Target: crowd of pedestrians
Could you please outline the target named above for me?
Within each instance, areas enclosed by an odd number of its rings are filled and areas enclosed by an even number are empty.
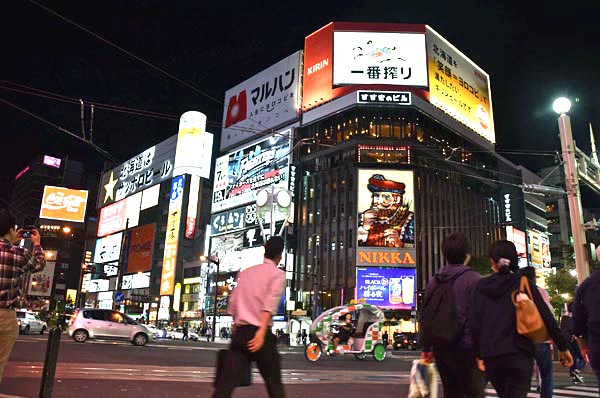
[[[500,397],[528,397],[534,368],[538,376],[538,389],[542,398],[553,396],[553,371],[552,348],[558,349],[561,365],[569,368],[574,383],[582,382],[580,371],[588,361],[600,380],[600,273],[596,273],[583,282],[577,291],[572,314],[566,313],[559,327],[553,315],[553,309],[546,291],[535,285],[535,269],[531,267],[519,268],[519,257],[514,244],[504,239],[493,243],[488,252],[492,274],[483,278],[475,271],[469,268],[470,252],[468,240],[463,233],[454,233],[443,239],[442,250],[446,263],[428,284],[421,316],[421,335],[425,348],[422,357],[426,363],[435,363],[439,372],[445,397],[483,397],[485,386],[489,380]],[[523,319],[538,321],[537,329],[525,331]],[[524,319],[524,308],[533,309]]]

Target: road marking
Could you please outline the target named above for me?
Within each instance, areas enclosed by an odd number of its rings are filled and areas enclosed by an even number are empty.
[[[570,398],[593,397],[599,397],[598,388],[581,386],[567,386],[565,387],[555,387],[553,391],[553,398]],[[486,395],[484,396],[492,398],[497,397],[496,391],[492,388],[486,388],[485,391]],[[531,392],[527,394],[527,398],[540,398],[540,393],[536,392],[535,387],[531,387]]]

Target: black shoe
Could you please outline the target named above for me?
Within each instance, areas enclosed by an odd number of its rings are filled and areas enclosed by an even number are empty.
[[[583,378],[579,373],[578,371],[571,371],[570,374],[573,384],[579,384],[584,382]]]

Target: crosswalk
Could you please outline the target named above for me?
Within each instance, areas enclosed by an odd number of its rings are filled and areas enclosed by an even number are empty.
[[[577,385],[575,386],[555,387],[553,395],[553,398],[585,398],[600,397],[598,387]],[[498,397],[494,389],[489,386],[485,390],[485,397]],[[537,390],[532,386],[531,392],[526,396],[529,398],[540,398],[540,393],[535,391]]]

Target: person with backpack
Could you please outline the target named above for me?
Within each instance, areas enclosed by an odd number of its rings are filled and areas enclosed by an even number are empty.
[[[445,238],[442,244],[442,250],[446,263],[429,283],[427,288],[420,320],[421,340],[426,352],[432,349],[435,360],[442,382],[445,397],[467,398],[484,396],[485,376],[478,368],[467,321],[472,293],[476,284],[482,278],[479,274],[467,266],[470,259],[470,250],[469,243],[465,235],[459,232],[455,232]]]
[[[536,352],[534,342],[524,335],[518,334],[516,305],[513,301],[521,289],[521,283],[527,281],[525,277],[522,282],[518,266],[518,255],[514,244],[506,240],[498,240],[489,248],[489,256],[494,274],[478,281],[473,295],[469,323],[474,348],[478,357],[479,368],[485,372],[500,398],[525,398],[529,392],[533,371],[533,361]],[[533,301],[549,335],[560,351],[559,357],[563,366],[570,367],[573,361],[566,341],[562,335],[556,321],[535,285],[528,292],[528,299]]]

